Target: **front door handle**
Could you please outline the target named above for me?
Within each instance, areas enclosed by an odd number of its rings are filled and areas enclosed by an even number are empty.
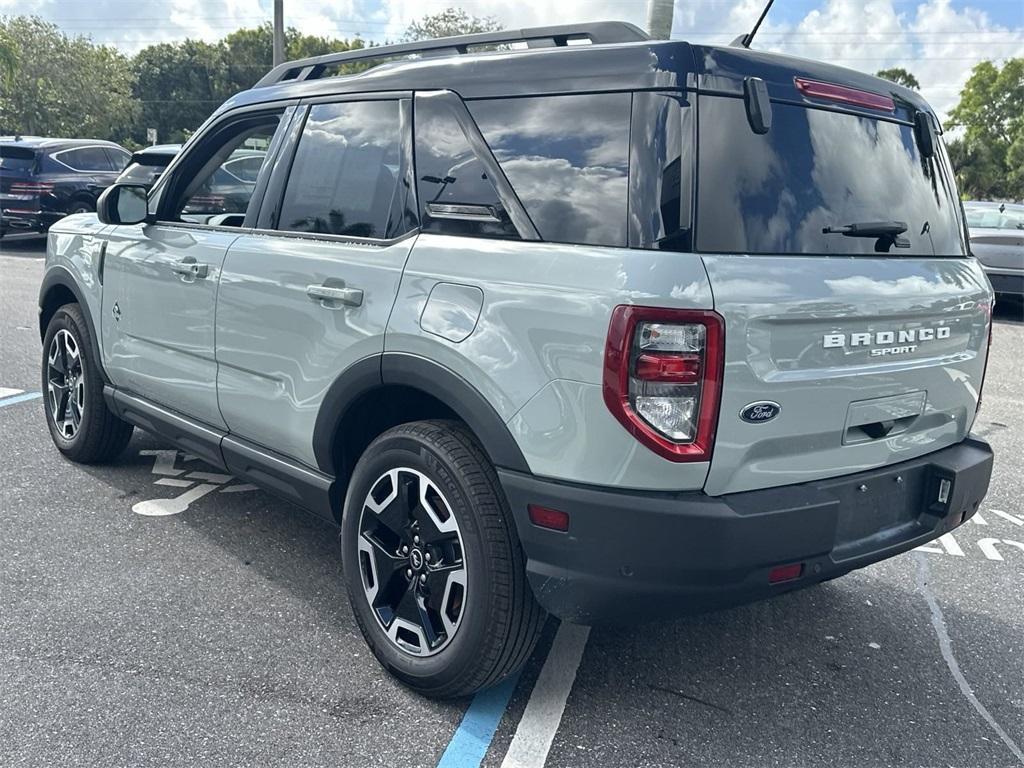
[[[306,290],[307,295],[311,298],[320,302],[321,306],[328,309],[338,309],[344,306],[357,307],[362,304],[364,294],[361,289],[343,286],[345,284],[335,285],[309,285]]]
[[[197,278],[202,279],[208,277],[208,265],[197,263],[194,257],[185,257],[184,259],[171,265],[172,271],[181,276],[182,282],[192,282]]]

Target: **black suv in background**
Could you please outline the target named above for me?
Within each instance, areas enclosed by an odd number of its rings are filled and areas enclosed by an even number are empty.
[[[118,175],[128,164],[131,155],[125,148],[108,141],[29,137],[0,137],[0,235],[18,232],[45,232],[51,224],[68,214],[94,211],[98,195],[114,182]]]

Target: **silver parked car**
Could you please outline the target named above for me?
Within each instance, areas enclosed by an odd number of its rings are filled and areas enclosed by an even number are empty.
[[[529,656],[548,612],[575,622],[650,620],[765,597],[830,579],[934,540],[970,519],[986,494],[993,464],[990,446],[971,434],[984,380],[993,296],[990,285],[967,247],[962,210],[933,111],[917,92],[863,73],[763,52],[653,40],[629,24],[605,23],[500,32],[346,52],[284,64],[222,106],[180,151],[154,185],[115,184],[93,215],[70,217],[51,229],[39,306],[46,418],[55,447],[76,462],[113,461],[138,427],[308,508],[339,526],[344,579],[356,621],[380,663],[413,689],[434,696],[466,695],[515,673]],[[253,175],[228,214],[209,188],[239,148],[266,148],[246,158]],[[338,65],[411,55],[355,74],[338,74]]]
[[[1024,296],[1024,205],[1007,203],[969,201],[964,203],[972,253],[979,259],[996,293]]]

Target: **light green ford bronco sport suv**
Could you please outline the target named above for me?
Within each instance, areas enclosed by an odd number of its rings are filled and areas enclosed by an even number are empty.
[[[985,373],[993,292],[968,248],[962,212],[936,118],[917,92],[850,70],[746,49],[653,41],[629,24],[600,24],[495,33],[340,54],[284,64],[216,110],[150,189],[125,182],[109,188],[94,214],[70,216],[51,228],[40,300],[43,384],[50,432],[58,449],[74,462],[113,461],[136,426],[337,523],[351,608],[377,659],[406,684],[430,696],[459,696],[495,683],[525,663],[547,612],[578,622],[650,620],[780,594],[909,550],[958,526],[975,513],[988,488],[993,456],[987,444],[970,436]]]

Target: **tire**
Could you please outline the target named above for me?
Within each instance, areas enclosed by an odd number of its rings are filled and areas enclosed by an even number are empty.
[[[68,211],[69,215],[73,214],[95,212],[95,204],[89,200],[81,199],[73,201]]]
[[[353,473],[346,498],[341,529],[343,568],[350,600],[361,631],[377,659],[395,677],[420,694],[436,698],[461,697],[493,685],[520,669],[530,655],[546,617],[534,598],[525,576],[525,560],[497,474],[474,436],[458,421],[420,421],[394,427],[380,436],[363,453]],[[403,617],[418,615],[420,635]],[[403,505],[403,493],[407,499],[427,499],[427,503]]]
[[[133,427],[119,418],[109,410],[103,396],[103,378],[95,363],[95,348],[89,327],[78,304],[67,304],[58,309],[49,322],[44,338],[42,360],[42,389],[47,423],[53,442],[63,455],[76,463],[90,464],[110,461],[122,452],[131,438]]]

